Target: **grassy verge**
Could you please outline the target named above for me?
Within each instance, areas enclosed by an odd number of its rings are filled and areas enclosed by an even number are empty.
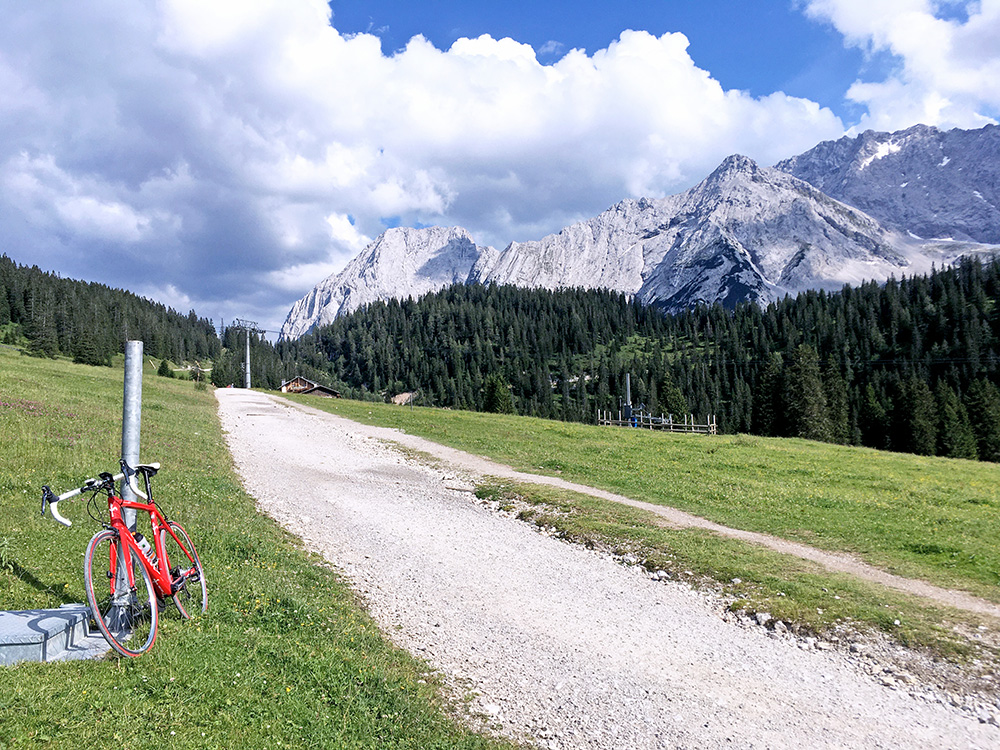
[[[139,659],[26,665],[0,669],[4,688],[0,693],[0,747],[147,747],[162,743],[171,747],[226,748],[490,748],[504,745],[467,732],[450,719],[436,682],[417,661],[387,643],[336,575],[256,510],[237,480],[216,419],[214,395],[188,382],[159,378],[148,367],[143,382],[142,457],[164,464],[155,489],[168,513],[186,526],[198,546],[209,577],[209,613],[198,621],[183,622],[170,606],[153,650]],[[83,502],[71,501],[60,507],[75,524],[69,530],[39,516],[41,484],[62,490],[114,465],[120,450],[122,368],[94,368],[25,357],[0,348],[0,606],[4,609],[47,607],[84,600],[81,555],[97,526],[88,519]]]
[[[400,429],[534,473],[554,475],[654,503],[671,505],[727,525],[768,533],[835,551],[846,551],[884,569],[1000,602],[1000,465],[907,455],[803,441],[737,436],[690,436],[572,424],[534,419],[301,397],[296,400],[363,422]],[[519,486],[510,490],[530,502],[561,510],[546,522],[577,538],[642,549],[650,566],[669,564],[713,579],[750,608],[820,629],[851,619],[894,633],[901,640],[950,652],[962,649],[948,622],[978,627],[980,620],[929,606],[919,600],[825,572],[810,563],[703,532],[666,530],[643,512],[536,486]]]
[[[498,503],[501,508],[517,511],[519,517],[575,543],[604,550],[654,571],[662,571],[672,579],[713,591],[729,602],[732,610],[749,614],[768,613],[772,628],[777,621],[803,635],[820,635],[834,641],[857,632],[882,631],[906,646],[929,649],[949,659],[985,658],[994,661],[1000,653],[981,641],[971,641],[961,633],[978,632],[979,626],[988,627],[989,619],[928,604],[925,600],[872,584],[846,574],[833,573],[812,562],[702,530],[666,528],[653,513],[549,486],[490,480],[477,487],[478,497]]]

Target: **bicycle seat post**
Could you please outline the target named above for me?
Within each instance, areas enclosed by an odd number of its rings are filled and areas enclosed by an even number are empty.
[[[127,502],[137,502],[138,498],[132,489],[131,479],[137,472],[123,458],[120,463],[123,472],[125,476],[121,482],[121,490],[120,495],[121,499]],[[134,534],[137,529],[137,511],[133,508],[122,508],[123,519],[128,530]]]
[[[151,485],[151,472],[147,470],[142,470],[143,478],[144,478],[145,492],[148,499],[147,502],[151,504],[153,503],[153,499]]]

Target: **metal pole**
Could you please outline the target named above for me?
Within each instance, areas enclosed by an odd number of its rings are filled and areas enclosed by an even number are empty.
[[[249,390],[251,387],[250,356],[250,337],[251,333],[262,335],[266,332],[259,328],[256,322],[241,319],[237,318],[232,327],[238,330],[244,330],[246,334],[245,351],[245,387]]]
[[[247,328],[245,329],[246,337],[246,347],[245,370],[245,385],[246,389],[251,389],[250,355],[250,335],[251,331]]]
[[[121,458],[132,468],[140,463],[140,436],[142,387],[143,341],[126,341],[125,362]],[[123,514],[126,525],[132,531],[136,531],[136,510],[127,508]],[[122,482],[122,500],[134,501],[138,499],[131,490],[126,482]]]

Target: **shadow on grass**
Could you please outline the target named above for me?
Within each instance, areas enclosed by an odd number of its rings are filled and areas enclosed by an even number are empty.
[[[73,604],[78,602],[77,598],[68,595],[67,593],[58,591],[55,587],[46,584],[42,581],[38,579],[32,571],[25,568],[15,561],[8,560],[4,562],[6,567],[18,579],[42,593],[50,595],[57,599],[61,604]]]

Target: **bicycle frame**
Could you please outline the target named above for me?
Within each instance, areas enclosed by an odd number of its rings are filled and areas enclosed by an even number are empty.
[[[166,544],[161,531],[166,530],[188,558],[187,566],[195,567],[195,562],[193,556],[166,521],[155,504],[125,500],[113,493],[108,499],[111,528],[117,532],[124,546],[128,548],[148,571],[158,595],[162,597],[174,596],[178,585],[172,580],[167,561]],[[157,560],[156,566],[147,558],[126,525],[123,516],[123,509],[132,509],[145,512],[149,514],[153,532],[154,549]],[[126,566],[129,590],[135,586],[134,573],[131,566]],[[116,573],[118,561],[110,560],[112,575]]]

